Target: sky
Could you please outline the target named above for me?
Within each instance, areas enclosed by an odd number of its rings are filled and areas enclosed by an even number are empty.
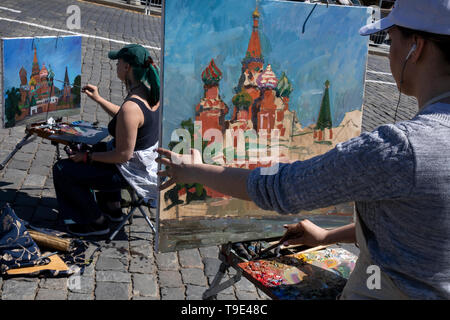
[[[359,36],[358,30],[370,19],[370,12],[365,8],[318,4],[307,21],[304,34],[302,28],[314,5],[305,3],[267,0],[260,0],[259,5],[260,19],[259,33],[265,62],[264,67],[270,64],[278,79],[285,72],[294,89],[290,97],[290,109],[295,110],[302,126],[307,126],[316,122],[326,80],[330,81],[331,112],[334,126],[338,126],[347,112],[361,108],[363,100],[364,80],[368,47],[368,37]],[[166,147],[171,133],[184,120],[194,117],[195,107],[203,96],[203,84],[201,74],[213,57],[223,75],[220,85],[221,97],[230,109],[227,119],[229,119],[234,108],[231,101],[241,73],[241,62],[245,55],[251,35],[253,23],[252,14],[256,7],[256,0],[166,0],[164,16],[164,102],[163,143]]]
[[[40,69],[44,62],[48,70],[50,65],[55,75],[56,80],[64,81],[65,69],[67,65],[70,83],[73,84],[74,79],[77,75],[81,75],[81,37],[75,36],[66,37],[36,38],[27,38],[5,39],[3,41],[4,91],[6,92],[10,87],[20,87],[20,81],[19,72],[23,65],[27,73],[28,83],[32,72],[32,66],[34,54],[33,46],[37,47],[37,56]],[[54,81],[55,86],[59,88],[63,88],[63,83],[58,81]]]

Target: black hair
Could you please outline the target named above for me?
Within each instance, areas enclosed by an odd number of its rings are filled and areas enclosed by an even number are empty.
[[[416,35],[425,39],[425,40],[432,41],[442,53],[445,60],[450,65],[450,35],[445,35],[432,33],[411,29],[404,27],[396,25],[399,30],[404,37],[410,37]]]

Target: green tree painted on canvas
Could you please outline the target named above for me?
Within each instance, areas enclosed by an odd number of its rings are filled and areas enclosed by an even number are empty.
[[[19,107],[20,97],[20,90],[17,88],[13,87],[5,92],[7,97],[5,101],[5,119],[6,117],[5,126],[6,128],[13,127],[15,124],[15,116],[21,114],[21,111]]]
[[[73,97],[73,104],[76,106],[80,106],[81,98],[80,90],[81,84],[81,76],[79,75],[77,75],[74,80],[73,86],[71,89],[71,93]]]
[[[252,102],[253,101],[251,96],[244,90],[241,91],[241,92],[235,95],[232,99],[232,103],[240,110],[248,110]]]
[[[330,104],[329,89],[330,83],[328,79],[325,83],[325,91],[323,96],[318,119],[316,126],[316,129],[321,130],[323,130],[327,128],[330,129],[332,128],[332,121]]]

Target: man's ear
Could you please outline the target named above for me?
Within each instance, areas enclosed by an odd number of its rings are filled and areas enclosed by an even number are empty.
[[[415,49],[411,53],[409,60],[414,63],[417,63],[423,55],[426,42],[425,39],[416,35],[414,35],[413,38],[413,45],[415,45]]]

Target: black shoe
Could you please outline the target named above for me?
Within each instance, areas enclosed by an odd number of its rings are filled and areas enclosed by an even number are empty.
[[[101,224],[90,223],[92,224],[71,224],[67,226],[67,230],[72,234],[79,236],[94,236],[105,235],[109,233],[110,231],[109,226],[108,228],[108,224],[105,220],[105,222]]]
[[[116,208],[118,209],[111,210],[107,210],[103,211],[105,216],[111,221],[114,222],[121,222],[123,218],[123,213],[121,208]]]

